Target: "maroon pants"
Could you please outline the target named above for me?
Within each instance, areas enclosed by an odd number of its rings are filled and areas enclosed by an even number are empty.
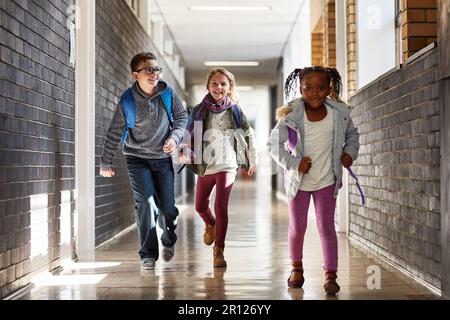
[[[231,191],[236,177],[236,173],[226,172],[219,172],[219,173],[198,177],[197,181],[195,203],[196,210],[202,218],[205,223],[209,225],[215,225],[215,246],[222,248],[225,248],[225,239],[228,222],[228,204]],[[215,219],[209,207],[210,197],[214,186],[216,186],[216,192],[214,209],[215,213]]]

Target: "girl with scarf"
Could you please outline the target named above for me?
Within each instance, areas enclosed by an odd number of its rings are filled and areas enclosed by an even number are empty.
[[[237,104],[234,91],[235,85],[235,79],[233,74],[224,68],[218,68],[210,71],[207,77],[207,88],[208,92],[199,105],[195,106],[189,117],[184,143],[180,144],[180,162],[186,164],[188,169],[198,175],[195,200],[195,208],[205,223],[204,242],[208,246],[215,242],[213,253],[213,267],[226,267],[226,262],[223,254],[228,221],[228,202],[237,171],[239,167],[245,168],[250,176],[256,172],[256,153],[253,130],[249,124],[243,111]],[[214,209],[215,217],[209,208],[210,196],[214,186],[216,186],[216,193]]]

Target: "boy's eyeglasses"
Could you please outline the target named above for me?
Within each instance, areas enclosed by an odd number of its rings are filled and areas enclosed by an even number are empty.
[[[148,75],[152,75],[156,73],[159,74],[162,72],[162,67],[146,67],[148,68],[144,68],[136,70],[135,72],[139,72],[143,71]]]

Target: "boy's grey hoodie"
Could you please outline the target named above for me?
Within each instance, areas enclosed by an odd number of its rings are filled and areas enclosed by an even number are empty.
[[[123,154],[146,159],[161,159],[170,157],[170,154],[163,153],[163,145],[168,138],[171,138],[178,144],[183,136],[187,123],[188,116],[186,110],[177,96],[173,94],[172,99],[173,129],[170,128],[167,113],[162,99],[161,94],[168,86],[166,82],[159,80],[155,93],[151,98],[147,97],[140,89],[136,81],[133,85],[133,93],[136,103],[136,116],[135,127],[129,130],[127,138],[124,143],[123,148]],[[103,170],[108,170],[111,165],[122,136],[123,130],[126,130],[126,121],[120,100],[117,106],[104,142],[103,152],[100,161],[100,165]]]

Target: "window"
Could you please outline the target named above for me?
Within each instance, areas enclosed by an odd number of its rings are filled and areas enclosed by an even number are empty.
[[[397,59],[396,30],[396,1],[376,0],[357,0],[357,55],[358,59],[357,76],[357,84],[358,88],[363,87],[391,69],[395,68]]]

